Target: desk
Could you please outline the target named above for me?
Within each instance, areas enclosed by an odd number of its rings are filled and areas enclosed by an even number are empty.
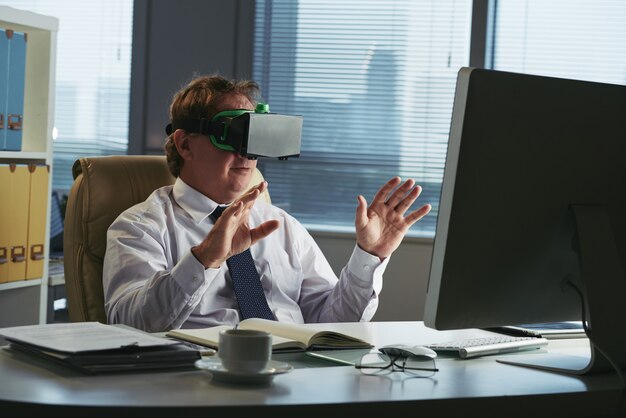
[[[619,381],[615,374],[575,377],[501,364],[496,362],[503,355],[464,360],[440,357],[437,362],[440,371],[432,378],[408,378],[400,372],[386,377],[365,376],[351,366],[298,368],[287,374],[277,376],[271,385],[259,387],[234,386],[212,382],[206,372],[194,370],[87,376],[62,367],[2,349],[0,353],[0,410],[4,418],[9,410],[23,416],[73,416],[88,417],[165,416],[172,418],[193,416],[212,417],[295,417],[316,415],[323,418],[355,416],[400,417],[495,416],[499,417],[558,416],[617,416],[616,411],[623,399]],[[374,322],[346,324],[329,324],[329,328],[356,333],[380,346],[392,343],[422,344],[461,336],[472,331],[435,331],[425,327],[422,322]],[[587,340],[551,340],[547,351],[583,355],[589,351]]]

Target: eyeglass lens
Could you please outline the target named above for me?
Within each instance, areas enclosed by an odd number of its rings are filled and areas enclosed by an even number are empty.
[[[394,371],[402,371],[407,374],[418,377],[431,377],[437,371],[434,359],[424,356],[413,356],[406,358],[402,357],[398,358],[391,358],[387,355],[382,353],[369,353],[364,355],[356,365],[363,374],[374,375],[378,375],[390,373]]]

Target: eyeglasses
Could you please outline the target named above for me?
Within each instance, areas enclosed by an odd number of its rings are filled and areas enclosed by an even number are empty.
[[[438,370],[434,359],[426,356],[407,356],[396,355],[392,356],[382,353],[369,353],[362,356],[360,360],[355,364],[355,368],[359,369],[364,375],[384,375],[392,372],[399,371],[415,377],[429,377],[434,375]]]

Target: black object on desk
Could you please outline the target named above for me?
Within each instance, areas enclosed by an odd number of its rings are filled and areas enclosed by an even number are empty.
[[[8,338],[10,349],[52,361],[78,370],[82,372],[92,374],[110,372],[128,372],[133,371],[193,368],[195,361],[201,358],[200,352],[182,344],[146,347],[130,346],[118,349],[80,352],[74,353],[52,350]]]
[[[586,334],[581,321],[563,321],[558,322],[531,324],[527,324],[516,326],[507,326],[488,328],[486,330],[513,336],[532,337],[552,339],[579,338],[585,338]]]
[[[540,338],[542,337],[541,333],[535,330],[514,326],[501,326],[497,327],[485,328],[485,330],[502,334],[517,337],[533,337]]]

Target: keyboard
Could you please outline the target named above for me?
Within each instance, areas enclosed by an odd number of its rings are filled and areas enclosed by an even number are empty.
[[[427,345],[427,347],[439,352],[446,353],[457,353],[460,358],[469,358],[487,355],[511,352],[523,350],[538,349],[547,345],[549,341],[545,338],[529,337],[520,337],[503,335],[503,336],[486,337],[480,338],[464,339]]]

